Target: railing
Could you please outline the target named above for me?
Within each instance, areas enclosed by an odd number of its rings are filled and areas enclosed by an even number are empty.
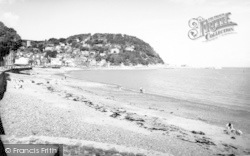
[[[28,65],[23,66],[9,65],[7,66],[0,66],[0,72],[3,71],[1,72],[8,71],[14,69],[20,69],[27,68],[32,69],[32,66]]]

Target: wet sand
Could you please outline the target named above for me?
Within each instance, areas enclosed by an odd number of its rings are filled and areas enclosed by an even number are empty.
[[[232,115],[231,110],[221,109],[214,107],[192,103],[175,99],[146,94],[137,93],[121,89],[115,86],[91,82],[84,81],[62,76],[66,71],[73,69],[64,68],[62,69],[48,69],[36,68],[31,71],[31,75],[14,74],[10,74],[11,79],[8,83],[7,91],[4,98],[1,102],[0,109],[3,126],[5,130],[6,136],[2,136],[3,140],[8,141],[13,140],[13,136],[20,139],[30,137],[35,137],[40,140],[49,139],[63,138],[66,143],[71,139],[77,142],[92,141],[92,144],[101,146],[110,145],[107,147],[122,147],[127,151],[141,152],[147,155],[200,155],[233,154],[237,155],[242,154],[250,154],[250,136],[246,127],[240,127],[244,134],[240,136],[230,133],[226,135],[225,124],[230,120],[234,120],[237,115]],[[249,113],[243,111],[240,113],[249,119]],[[237,123],[234,128],[238,128]]]

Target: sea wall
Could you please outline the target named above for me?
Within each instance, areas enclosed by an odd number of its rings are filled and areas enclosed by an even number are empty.
[[[6,90],[7,86],[6,74],[7,73],[4,72],[0,73],[0,101],[2,99]]]
[[[1,72],[3,73],[0,73],[0,101],[1,101],[3,97],[7,87],[6,73],[5,72]],[[5,156],[7,156],[5,152],[5,149],[3,144],[1,140],[1,137],[0,140],[0,155]],[[4,131],[2,124],[1,117],[1,113],[0,115],[0,135],[4,135],[5,134]]]

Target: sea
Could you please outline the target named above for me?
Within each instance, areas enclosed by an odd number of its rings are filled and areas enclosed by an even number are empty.
[[[71,77],[88,81],[103,83],[107,84],[116,85],[124,89],[128,89],[132,91],[138,92],[142,87],[145,93],[152,94],[184,100],[203,104],[214,105],[223,107],[234,108],[250,112],[250,68],[224,68],[220,69],[188,68],[166,68],[164,69],[141,69],[131,70],[92,70],[72,71],[69,73]]]

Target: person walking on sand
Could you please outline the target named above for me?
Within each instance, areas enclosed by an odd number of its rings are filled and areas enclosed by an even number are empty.
[[[227,125],[226,123],[226,128],[227,126],[228,130],[230,130],[230,131],[234,129],[233,126],[233,125],[230,121]]]
[[[142,87],[140,89],[140,93],[144,93],[144,91]]]
[[[234,129],[233,124],[229,122],[226,126],[227,126],[228,130],[232,133],[236,133],[236,129]]]

